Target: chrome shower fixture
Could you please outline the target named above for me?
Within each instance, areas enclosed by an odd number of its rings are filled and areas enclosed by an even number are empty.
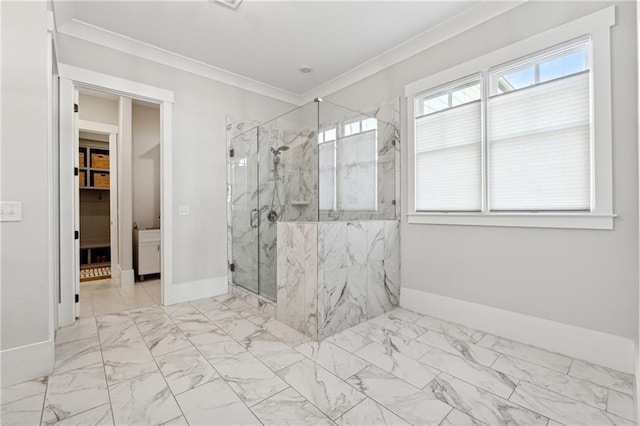
[[[271,148],[270,149],[273,154],[274,154],[273,161],[274,165],[276,165],[280,163],[280,156],[281,152],[289,150],[288,146],[283,145],[283,146],[278,147],[277,149]]]
[[[286,151],[290,149],[288,146],[287,146],[284,145],[277,148],[278,149],[270,148],[271,152],[275,155],[279,155],[281,152]]]

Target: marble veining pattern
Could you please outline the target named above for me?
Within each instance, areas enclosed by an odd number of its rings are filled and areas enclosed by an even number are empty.
[[[360,221],[356,222],[329,222],[313,223],[279,222],[278,227],[278,261],[277,318],[299,331],[314,339],[323,339],[389,311],[398,306],[400,293],[399,264],[397,221]]]
[[[61,362],[52,375],[2,389],[2,424],[121,425],[137,424],[190,425],[216,424],[231,425],[440,425],[444,426],[475,425],[634,425],[633,376],[516,342],[487,339],[482,346],[485,333],[398,308],[317,343],[274,318],[260,325],[248,321],[256,308],[233,294],[161,308],[156,306],[102,316],[75,326],[78,336],[64,329],[58,332],[66,346],[65,360],[82,359],[85,349],[94,347],[96,335],[102,360],[90,365]],[[145,342],[156,340],[160,328],[173,337],[173,326],[195,322],[180,345],[166,346],[168,353],[154,353]],[[86,347],[68,344],[86,340]],[[566,363],[569,359],[568,372],[559,371]],[[487,365],[496,353],[498,359]]]
[[[258,122],[227,115],[227,150],[234,155],[227,155],[227,234],[228,262],[234,264],[235,270],[228,274],[229,284],[237,284],[274,301],[277,293],[277,236],[276,223],[268,219],[269,210],[275,210],[280,221],[375,221],[399,218],[400,152],[400,98],[395,98],[384,104],[364,109],[364,116],[378,118],[376,137],[376,171],[371,175],[371,167],[358,164],[343,165],[338,171],[350,182],[346,195],[342,188],[337,188],[337,194],[342,200],[346,197],[360,206],[376,207],[369,211],[343,209],[327,211],[318,211],[319,185],[317,128],[335,125],[342,120],[353,120],[354,114],[346,109],[339,113],[330,113],[330,118],[321,116],[322,123],[299,122],[296,113],[260,125]],[[386,230],[365,231],[365,244],[370,250],[363,254],[370,260],[381,260],[398,256],[397,243],[382,243],[383,238],[397,240],[397,235],[386,234]],[[289,149],[282,152],[280,163],[274,167],[272,150],[284,145]],[[342,162],[354,160],[354,154],[345,144]],[[307,104],[306,109],[316,109],[318,104]],[[338,263],[337,267],[347,267]]]

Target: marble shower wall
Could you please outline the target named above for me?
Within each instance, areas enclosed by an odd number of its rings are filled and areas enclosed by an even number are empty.
[[[398,220],[381,221],[357,221],[308,223],[282,222],[278,224],[278,277],[277,318],[281,321],[312,338],[320,340],[386,312],[398,306],[400,290],[399,267],[399,245]]]
[[[279,320],[308,336],[314,339],[318,339],[318,267],[318,223],[286,222],[279,222],[277,228],[277,294],[276,315]]]
[[[308,221],[317,220],[317,180],[314,176],[313,167],[309,167],[314,154],[315,131],[301,131],[283,130],[277,121],[260,126],[258,130],[258,142],[260,159],[259,168],[258,198],[260,219],[258,229],[259,237],[258,258],[260,294],[272,300],[276,300],[277,240],[277,224],[268,219],[269,211],[274,210],[278,215],[278,220],[297,221]],[[288,146],[289,150],[281,152],[279,164],[274,166],[272,148],[276,149],[281,146]]]
[[[283,134],[283,143],[291,149],[283,153],[285,183],[284,188],[284,195],[285,209],[281,221],[317,221],[318,192],[317,165],[317,148],[316,131],[310,129],[297,132],[288,131]]]
[[[399,269],[399,222],[395,220],[374,220],[370,221],[327,222],[318,223],[318,338],[323,339],[388,311],[399,305],[400,292]]]

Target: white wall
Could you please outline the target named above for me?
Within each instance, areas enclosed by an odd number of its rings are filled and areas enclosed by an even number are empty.
[[[226,123],[226,114],[263,121],[270,119],[292,108],[289,104],[233,87],[107,48],[92,44],[58,33],[59,61],[63,63],[175,91],[175,102],[173,112],[173,192],[174,214],[173,228],[174,282],[179,283],[223,277],[226,283]],[[190,216],[177,216],[178,205],[190,205]]]
[[[48,128],[47,124],[48,102],[47,76],[51,72],[47,64],[47,7],[45,2],[0,2],[1,28],[1,121],[0,198],[4,201],[22,201],[23,221],[0,223],[1,243],[0,274],[1,284],[0,349],[2,353],[2,384],[8,384],[28,372],[34,374],[47,374],[52,366],[51,316],[50,291],[51,281],[49,259],[49,199]],[[16,369],[22,364],[22,372]]]
[[[118,126],[118,99],[109,99],[82,93],[79,93],[79,119]]]
[[[355,109],[378,104],[393,97],[402,96],[407,84],[610,5],[617,4],[617,24],[612,30],[614,210],[619,216],[612,231],[539,229],[408,224],[404,215],[407,211],[406,173],[407,159],[403,154],[402,211],[401,277],[402,286],[635,339],[638,335],[638,215],[637,114],[636,93],[637,83],[635,2],[532,2],[523,5],[325,98]],[[403,104],[402,135],[406,136],[406,99]],[[408,141],[404,137],[401,145],[406,148]]]
[[[160,227],[160,112],[158,107],[146,106],[134,103],[132,109],[132,157],[133,199],[132,203],[133,211],[133,222],[140,228],[155,228]]]

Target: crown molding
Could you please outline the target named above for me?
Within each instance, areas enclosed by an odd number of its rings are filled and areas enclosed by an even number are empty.
[[[184,71],[296,105],[302,105],[316,98],[334,93],[423,51],[527,2],[528,0],[518,0],[499,2],[485,0],[453,17],[356,67],[302,94],[296,94],[202,62],[75,19],[66,22],[58,29],[59,33],[166,65]]]
[[[152,61],[236,87],[296,105],[300,104],[300,96],[295,94],[214,66],[134,39],[78,20],[74,19],[65,23],[58,29],[59,33]]]
[[[317,97],[327,96],[375,74],[398,63],[487,21],[525,3],[531,0],[495,1],[485,0],[477,5],[454,16],[381,54],[329,81],[301,95],[302,103],[307,103]]]

